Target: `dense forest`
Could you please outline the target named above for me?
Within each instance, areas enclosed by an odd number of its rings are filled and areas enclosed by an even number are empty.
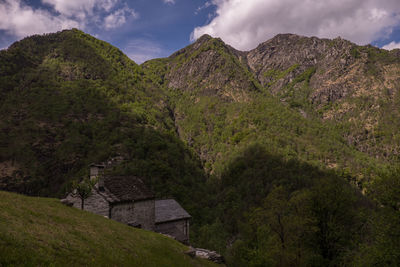
[[[0,52],[0,189],[36,196],[62,197],[76,180],[88,175],[88,165],[118,156],[125,159],[112,172],[141,176],[158,197],[175,197],[192,216],[191,239],[193,245],[216,250],[224,255],[229,266],[400,266],[400,181],[399,176],[400,130],[400,50],[387,51],[370,46],[359,46],[339,38],[333,40],[303,37],[289,34],[279,35],[248,52],[238,51],[217,39],[205,36],[167,58],[150,60],[139,66],[116,48],[81,31],[74,29],[51,34],[27,37]]]

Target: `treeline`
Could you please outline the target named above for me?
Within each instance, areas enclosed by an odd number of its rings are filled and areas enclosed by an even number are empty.
[[[225,255],[229,266],[397,266],[400,262],[398,249],[400,245],[399,204],[399,171],[389,171],[369,186],[367,195],[362,195],[358,189],[349,184],[349,178],[330,170],[323,170],[296,160],[286,160],[282,157],[268,153],[266,149],[259,145],[253,145],[244,151],[242,155],[229,163],[221,179],[212,185],[214,190],[208,206],[212,208],[212,219],[198,230],[195,241],[200,245],[214,249]]]
[[[41,36],[32,36],[14,44],[7,51],[0,51],[0,164],[5,162],[14,168],[8,177],[3,177],[0,182],[0,190],[13,191],[29,195],[61,197],[70,190],[73,181],[88,175],[88,165],[93,162],[98,163],[116,156],[122,156],[125,160],[123,164],[114,170],[120,174],[128,173],[140,176],[156,194],[160,198],[175,197],[194,218],[203,218],[200,209],[206,199],[205,175],[199,160],[176,135],[174,125],[166,105],[166,98],[160,87],[157,76],[146,76],[143,70],[120,51],[107,43],[96,39],[78,30],[72,30]],[[196,224],[203,223],[201,219]]]

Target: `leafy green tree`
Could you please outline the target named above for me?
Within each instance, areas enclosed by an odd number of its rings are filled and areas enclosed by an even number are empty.
[[[311,190],[311,204],[310,208],[315,221],[316,230],[313,242],[316,249],[323,259],[324,265],[335,266],[341,261],[347,251],[352,249],[353,243],[362,222],[358,216],[360,206],[355,189],[354,189],[343,180],[338,177],[329,177],[316,181],[316,185]]]
[[[198,243],[207,248],[212,249],[218,252],[219,253],[224,253],[227,245],[226,242],[229,236],[224,226],[218,218],[217,218],[215,222],[211,224],[207,224],[200,227],[198,235],[199,235],[198,239],[199,237]]]
[[[397,167],[384,173],[369,186],[369,195],[376,201],[377,207],[376,211],[370,217],[371,222],[370,226],[370,238],[366,239],[359,254],[356,256],[355,265],[360,266],[400,266],[400,168]]]
[[[256,247],[255,252],[255,256],[252,260],[255,266],[262,265],[285,266],[303,266],[313,256],[313,252],[309,247],[309,241],[315,230],[313,219],[310,213],[310,206],[311,198],[309,190],[296,191],[291,193],[283,186],[276,186],[268,195],[260,208],[256,208],[250,215],[249,223],[254,229],[255,236],[253,238],[253,243]]]
[[[74,181],[73,186],[74,190],[76,190],[76,193],[81,200],[81,208],[83,211],[84,207],[84,201],[92,194],[92,190],[97,181],[97,179],[91,179],[87,177],[86,177],[80,182]]]

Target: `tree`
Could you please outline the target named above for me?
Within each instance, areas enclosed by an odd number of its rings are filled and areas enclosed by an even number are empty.
[[[314,234],[313,225],[314,222],[309,209],[311,200],[309,191],[307,189],[291,192],[282,186],[276,186],[268,195],[265,199],[262,207],[255,209],[250,216],[250,225],[256,228],[255,245],[258,256],[263,259],[258,261],[264,263],[260,265],[269,265],[267,263],[277,266],[303,266],[313,255],[313,251],[308,248],[310,236]]]
[[[369,185],[369,195],[375,201],[377,208],[371,217],[371,228],[372,236],[365,243],[357,260],[355,265],[362,266],[400,266],[400,167],[394,167],[384,172]]]
[[[316,230],[315,235],[314,245],[322,257],[325,265],[335,266],[338,265],[345,252],[350,251],[357,235],[357,231],[359,231],[361,222],[358,216],[360,208],[355,190],[348,185],[344,180],[333,177],[326,177],[317,181],[315,186],[311,189],[311,211],[315,221]]]
[[[81,208],[83,211],[84,207],[84,200],[88,198],[91,195],[92,191],[93,188],[97,181],[97,179],[92,179],[85,177],[82,181],[78,183],[77,181],[74,182],[73,187],[76,191],[76,193],[79,197],[81,200]]]

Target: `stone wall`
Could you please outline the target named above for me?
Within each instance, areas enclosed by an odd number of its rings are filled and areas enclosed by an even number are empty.
[[[77,197],[75,196],[71,193],[69,193],[65,199],[68,201],[66,202],[72,203],[72,206],[76,208],[81,209],[81,200]]]
[[[188,219],[182,219],[184,220],[179,220],[161,223],[156,224],[156,228],[155,231],[160,233],[169,235],[175,237],[175,239],[179,241],[184,243],[188,243],[189,241],[189,223]]]
[[[155,203],[154,199],[123,203],[118,203],[110,207],[110,205],[97,191],[93,189],[91,194],[84,202],[84,209],[91,212],[107,217],[125,224],[134,225],[140,225],[141,228],[148,230],[155,231]],[[71,202],[74,207],[81,209],[81,199],[77,196],[71,193],[65,198],[70,204]]]
[[[129,224],[136,223],[134,213],[134,205],[133,201],[128,203],[119,203],[115,205],[112,206],[111,211],[111,219],[112,219],[125,224]]]
[[[154,199],[150,199],[152,200],[146,200],[138,201],[134,202],[134,221],[142,226],[140,227],[147,230],[149,230],[154,231],[155,227],[155,203]]]
[[[107,217],[109,217],[109,203],[100,195],[99,195],[97,191],[93,189],[91,194],[88,198],[84,200],[84,210],[85,210]],[[81,199],[73,194],[69,194],[66,199],[71,203],[73,203],[73,206],[79,209],[81,208]]]

